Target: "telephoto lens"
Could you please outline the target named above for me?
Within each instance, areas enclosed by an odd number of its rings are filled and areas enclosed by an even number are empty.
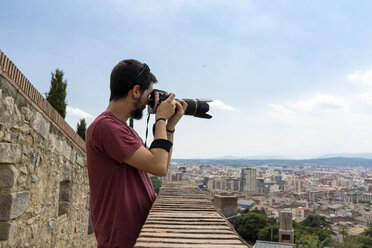
[[[211,102],[211,100],[189,99],[181,99],[184,100],[188,105],[188,106],[185,112],[185,115],[189,115],[200,118],[210,119],[213,117],[212,116],[206,113],[209,111],[209,106],[208,102]],[[148,101],[148,112],[151,114],[155,113],[156,109],[155,102],[155,92],[159,92],[159,100],[158,105],[163,101],[169,97],[169,93],[165,91],[156,89],[154,89],[152,93],[150,95]]]

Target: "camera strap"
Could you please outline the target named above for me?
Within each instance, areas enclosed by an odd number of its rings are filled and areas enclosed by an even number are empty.
[[[148,113],[147,121],[146,130],[145,146],[147,149],[147,144],[148,130],[148,126],[150,117],[150,113]]]

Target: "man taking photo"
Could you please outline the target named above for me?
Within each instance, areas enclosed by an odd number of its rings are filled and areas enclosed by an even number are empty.
[[[166,176],[172,153],[173,137],[176,125],[183,115],[187,107],[187,103],[182,100],[177,101],[173,93],[158,105],[159,95],[155,92],[155,103],[156,109],[154,139],[149,149],[145,147],[142,140],[134,129],[128,126],[126,122],[130,118],[141,119],[145,108],[148,103],[148,98],[153,89],[153,84],[157,82],[156,78],[150,71],[148,66],[136,60],[123,60],[113,68],[110,80],[110,100],[107,109],[92,122],[87,131],[86,146],[89,182],[90,186],[90,207],[92,223],[98,244],[98,248],[115,247],[133,247],[155,199],[155,193],[148,173],[161,177]]]

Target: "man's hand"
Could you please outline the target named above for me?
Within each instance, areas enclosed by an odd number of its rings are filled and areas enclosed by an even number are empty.
[[[168,98],[160,103],[156,110],[156,119],[163,118],[168,119],[172,116],[173,116],[175,112],[176,106],[177,101],[173,98],[175,98],[175,94],[174,93],[170,93]],[[157,91],[155,94],[155,106],[156,106],[159,100],[159,94]]]
[[[181,118],[184,114],[187,108],[188,104],[183,100],[178,100],[180,101],[176,101],[176,112],[173,116],[168,119],[167,128],[167,129],[172,130],[174,130],[176,125]]]

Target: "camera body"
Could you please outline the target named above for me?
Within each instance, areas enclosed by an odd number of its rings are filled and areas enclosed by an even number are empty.
[[[212,118],[212,116],[206,113],[209,111],[209,106],[208,102],[212,101],[211,100],[189,99],[181,99],[184,100],[188,105],[188,106],[185,112],[185,115],[191,115],[195,117],[208,119]],[[159,98],[158,105],[169,97],[169,93],[165,91],[156,89],[154,89],[150,95],[148,101],[148,112],[151,114],[155,113],[157,106],[155,106],[155,92],[159,92]]]

